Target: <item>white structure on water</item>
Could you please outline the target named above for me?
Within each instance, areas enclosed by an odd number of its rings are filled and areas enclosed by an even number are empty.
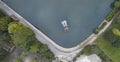
[[[68,25],[66,20],[64,20],[60,23],[63,25],[65,31],[69,31]]]

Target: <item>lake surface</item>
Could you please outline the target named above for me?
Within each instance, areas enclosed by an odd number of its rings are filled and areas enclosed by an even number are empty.
[[[79,44],[83,41],[89,36],[92,34],[94,28],[98,27],[100,23],[104,20],[105,16],[111,11],[110,4],[115,0],[4,0],[5,4],[6,3],[13,9],[35,26],[46,35],[56,43],[61,46],[64,47],[68,48],[73,47]],[[63,19],[67,20],[69,27],[70,30],[67,32],[65,32],[62,25],[61,26],[61,21],[65,20]]]

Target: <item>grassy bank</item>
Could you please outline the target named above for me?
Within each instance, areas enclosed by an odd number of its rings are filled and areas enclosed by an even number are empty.
[[[112,34],[108,32],[113,32],[111,31],[115,28],[120,29],[120,12],[114,19],[112,23],[108,29],[96,40],[95,44],[98,46],[99,46],[99,47],[110,59],[114,62],[120,62],[120,58],[119,60],[120,56],[120,48],[118,47],[116,47],[112,44],[115,44],[110,42],[116,40],[114,37],[115,36],[110,35]],[[120,45],[120,44],[116,44],[119,45]]]
[[[119,60],[120,56],[120,49],[118,48],[113,47],[111,43],[110,42],[105,40],[102,35],[96,40],[96,45],[100,47],[99,48],[110,58],[113,62],[120,62],[120,58]]]

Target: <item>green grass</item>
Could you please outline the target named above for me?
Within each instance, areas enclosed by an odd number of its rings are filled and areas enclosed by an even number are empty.
[[[120,48],[116,48],[112,46],[110,42],[104,39],[102,35],[96,40],[96,43],[99,47],[102,51],[103,50],[106,55],[114,62],[120,62]]]
[[[95,54],[99,56],[102,61],[103,62],[112,62],[108,57],[105,53],[104,55],[104,52],[96,45],[88,45],[86,46],[85,46],[83,50],[78,54],[76,55],[78,56],[74,57],[73,61],[74,61],[79,57],[81,56],[79,55],[90,55]]]
[[[107,61],[103,61],[104,62],[110,62],[108,61],[107,60],[107,58],[107,56],[109,60],[110,58],[112,61],[113,62],[120,62],[120,48],[117,48],[111,44],[112,43],[107,40],[109,39],[106,39],[105,34],[109,34],[108,33],[109,30],[110,32],[113,28],[117,28],[120,29],[120,23],[116,23],[116,19],[115,19],[108,29],[102,34],[101,34],[97,40],[96,40],[94,45],[97,45],[99,48],[96,49],[95,47],[94,49],[89,47],[84,49],[83,51],[85,52],[83,53],[82,54],[88,54],[86,55],[93,54],[94,53],[99,55],[100,57],[102,54],[103,59],[102,57],[102,60],[106,60]],[[80,53],[76,56],[79,57],[81,55],[81,53]],[[101,52],[100,51],[100,50],[104,52],[103,53]],[[105,56],[105,55],[107,55],[106,59]],[[108,36],[109,36],[110,35],[108,35]]]

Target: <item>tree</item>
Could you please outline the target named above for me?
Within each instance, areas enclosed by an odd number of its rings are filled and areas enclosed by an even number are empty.
[[[37,43],[33,44],[31,47],[30,45],[30,50],[32,53],[36,53],[40,51],[39,49],[40,47],[39,43]]]
[[[1,17],[0,20],[0,30],[1,32],[6,31],[7,31],[8,25],[11,21],[11,19],[7,16],[3,17]]]
[[[37,58],[33,58],[31,62],[37,62]]]
[[[116,8],[120,8],[120,1],[116,1],[114,4],[114,5]]]
[[[120,33],[119,29],[113,28],[112,31],[115,36],[119,36],[120,38]]]
[[[115,28],[114,27],[112,31],[113,33],[116,38],[116,39],[113,43],[112,42],[113,46],[120,48],[120,33],[119,29]]]
[[[18,57],[16,58],[15,58],[13,62],[22,62],[20,58]]]
[[[98,34],[100,30],[98,29],[100,28],[97,28],[92,31],[96,34]]]
[[[15,45],[20,47],[24,50],[29,50],[30,46],[29,43],[31,42],[35,42],[33,41],[34,39],[34,33],[31,31],[33,30],[31,30],[27,27],[23,26],[21,23],[15,22],[13,22],[9,24],[8,31],[11,35],[12,41]],[[33,38],[32,39],[32,37],[33,37]]]
[[[52,62],[53,60],[54,58],[55,60],[54,56],[51,52],[47,51],[48,52],[45,52],[41,54],[40,55],[39,60],[40,58],[40,62]]]
[[[44,51],[44,53],[48,51],[48,46],[46,45],[41,45],[40,49],[40,53],[43,53]]]
[[[46,60],[46,59],[49,60],[49,59],[52,60],[54,56],[53,56],[52,52],[49,51],[51,50],[49,50],[47,45],[44,45],[42,44],[36,39],[34,34],[32,30],[31,30],[27,27],[23,26],[21,23],[15,22],[11,22],[13,23],[10,23],[8,27],[8,31],[11,35],[12,42],[17,46],[20,47],[26,52],[31,51],[29,52],[36,53],[40,53],[40,56]]]

